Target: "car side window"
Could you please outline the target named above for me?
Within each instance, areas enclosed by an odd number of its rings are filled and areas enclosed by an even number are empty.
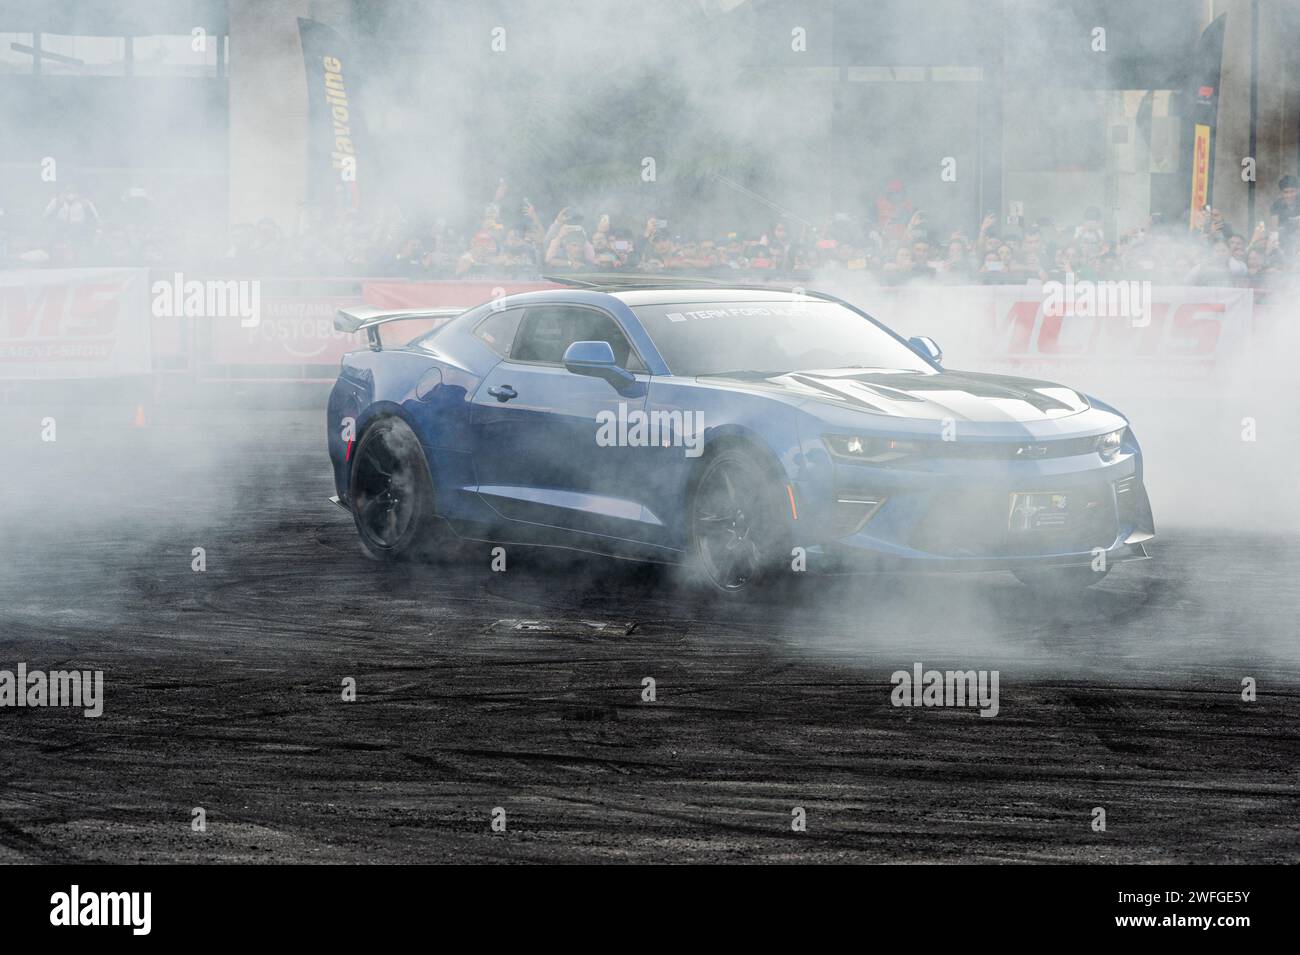
[[[473,334],[495,352],[503,357],[509,357],[524,312],[524,308],[513,308],[495,312],[478,324]]]
[[[615,321],[607,314],[597,309],[563,305],[528,307],[510,354],[511,360],[557,364],[562,364],[564,352],[575,341],[604,341],[609,343],[617,363],[630,371],[645,371],[644,365]]]

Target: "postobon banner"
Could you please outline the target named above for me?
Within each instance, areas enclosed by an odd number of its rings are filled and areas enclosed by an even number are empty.
[[[105,269],[0,271],[0,379],[41,379],[90,378],[149,373],[151,369],[151,315],[147,269]]]
[[[1195,124],[1194,131],[1192,166],[1192,185],[1190,226],[1195,227],[1198,223],[1198,214],[1209,204],[1210,159],[1211,131],[1209,126],[1202,124]]]
[[[309,127],[308,155],[310,198],[325,209],[344,207],[355,209],[360,205],[360,185],[369,170],[363,167],[364,126],[357,102],[357,65],[349,43],[334,30],[314,20],[298,18],[308,89]]]

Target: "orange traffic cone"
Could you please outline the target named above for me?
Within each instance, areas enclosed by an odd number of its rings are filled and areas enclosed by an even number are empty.
[[[135,428],[142,428],[146,427],[144,404],[137,404],[133,423]]]

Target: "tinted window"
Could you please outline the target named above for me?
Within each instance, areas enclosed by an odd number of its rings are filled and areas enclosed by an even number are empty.
[[[498,354],[504,357],[509,354],[524,311],[521,307],[494,312],[475,328],[474,334]]]
[[[689,377],[742,370],[774,373],[854,367],[933,374],[933,368],[903,343],[857,313],[837,303],[799,299],[636,306],[632,308],[674,375]]]
[[[644,367],[636,356],[623,332],[609,315],[596,309],[557,305],[553,306],[536,306],[528,308],[511,352],[513,360],[561,364],[564,353],[570,344],[577,341],[604,341],[609,343],[619,365],[630,370],[640,370]]]

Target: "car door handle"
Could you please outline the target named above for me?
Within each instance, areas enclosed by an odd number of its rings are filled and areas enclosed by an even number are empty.
[[[511,386],[505,383],[505,385],[489,387],[488,393],[499,401],[504,402],[508,401],[518,396],[517,391]]]

